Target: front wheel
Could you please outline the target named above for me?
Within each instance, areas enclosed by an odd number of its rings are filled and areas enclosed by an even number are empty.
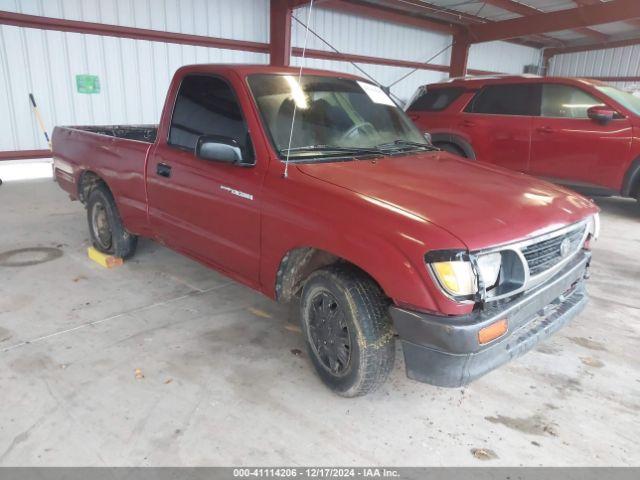
[[[368,277],[356,269],[344,266],[331,266],[312,273],[305,283],[300,304],[302,327],[310,357],[319,376],[327,386],[340,395],[347,397],[353,397],[367,394],[383,384],[393,367],[395,356],[395,341],[388,313],[388,302],[379,287]]]

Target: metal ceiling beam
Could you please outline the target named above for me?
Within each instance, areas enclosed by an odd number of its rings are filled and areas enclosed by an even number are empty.
[[[573,0],[573,2],[579,6],[585,6],[598,4],[602,3],[601,0]],[[640,19],[635,19],[624,22],[636,27],[640,27]]]
[[[455,23],[443,21],[437,21],[409,14],[400,13],[392,9],[354,1],[332,0],[327,0],[321,3],[319,7],[351,14],[358,16],[371,18],[397,24],[410,26],[428,30],[451,34],[461,31],[461,27]]]
[[[466,26],[467,25],[477,23],[489,23],[491,21],[481,16],[471,14],[419,0],[415,0],[416,3],[404,0],[381,0],[386,5],[394,6],[399,9],[408,9],[413,13],[430,16],[445,21],[452,21]],[[555,38],[542,35],[531,36],[531,41],[520,39],[514,43],[522,44],[539,48],[549,44],[562,46],[563,42]]]
[[[637,45],[640,45],[640,37],[628,38],[615,40],[611,40],[605,43],[595,43],[575,45],[557,48],[549,48],[544,51],[550,57],[561,54],[582,52],[587,51],[601,50],[622,47]]]
[[[0,151],[0,161],[17,160],[33,159],[46,158],[51,158],[52,154],[51,150],[40,149],[38,150],[29,150],[7,151]]]
[[[564,10],[537,14],[488,24],[472,25],[468,27],[470,36],[474,43],[499,40],[504,40],[528,35],[545,33],[620,21],[624,21],[640,17],[640,0],[611,0],[610,2]]]
[[[542,13],[542,11],[533,7],[511,0],[486,0],[487,4],[524,16],[527,16]],[[608,36],[598,31],[583,27],[574,29],[573,30],[587,37],[602,41],[607,41]],[[585,1],[600,1],[598,0],[582,0]]]
[[[0,24],[39,29],[81,33],[161,42],[201,46],[207,47],[263,53],[269,53],[269,45],[265,43],[240,40],[236,40],[196,35],[178,33],[107,24],[63,19],[0,11]]]
[[[357,16],[366,17],[407,26],[430,30],[434,30],[454,35],[463,32],[469,23],[488,23],[486,19],[461,12],[443,8],[429,3],[420,2],[420,4],[406,3],[399,0],[387,0],[379,4],[363,3],[358,0],[353,1],[337,0],[324,0],[319,7],[326,9],[339,11]],[[537,48],[552,45],[564,45],[564,41],[542,35],[531,35],[529,39],[515,39],[511,42]],[[425,16],[437,10],[441,13],[436,20],[431,20]],[[411,8],[411,13],[403,13],[398,10],[385,7],[387,5],[404,9]],[[449,26],[443,29],[443,25]],[[421,15],[416,18],[416,14]]]
[[[381,57],[377,57],[324,50],[306,49],[304,57],[309,58],[347,62],[361,63],[365,64],[382,65],[404,68],[415,68],[415,69],[436,71],[446,73],[450,72],[450,66],[446,65],[426,63],[421,62],[391,59]],[[468,69],[467,73],[473,75],[500,75],[500,73],[491,71],[472,69]],[[302,49],[295,46],[292,50],[292,55],[298,57],[302,57]]]

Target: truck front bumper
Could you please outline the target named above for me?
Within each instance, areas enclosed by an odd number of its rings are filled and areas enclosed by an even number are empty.
[[[407,374],[409,378],[443,387],[459,387],[467,384],[503,364],[527,352],[539,342],[553,334],[582,311],[589,299],[584,284],[591,256],[589,252],[583,251],[557,274],[538,287],[507,302],[487,303],[483,309],[464,316],[445,317],[416,312],[393,306],[390,311],[396,329],[402,342]],[[479,343],[478,334],[481,329],[501,319],[508,319],[508,330],[502,336],[485,345]]]

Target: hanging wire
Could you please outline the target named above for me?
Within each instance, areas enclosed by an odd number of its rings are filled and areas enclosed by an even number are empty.
[[[323,43],[339,55],[345,57],[340,51],[322,37],[317,33],[306,25],[294,15],[291,17],[310,33],[320,40]],[[348,62],[364,75],[376,84],[376,85],[381,86],[381,84],[375,80],[372,76],[354,62],[349,60],[346,58],[344,60]]]
[[[345,54],[340,51],[307,25],[300,20],[294,15],[291,17],[310,33],[313,35],[337,54],[343,57],[344,61],[349,63],[360,72],[378,86],[383,89],[386,93],[395,98],[399,102],[403,102],[396,95],[392,93],[371,75],[356,63],[348,59]]]
[[[395,81],[386,88],[391,88],[401,81],[405,79],[420,69],[416,67],[407,73],[403,75]],[[426,64],[437,57],[445,52],[455,44],[454,40],[438,52],[423,63]],[[479,16],[484,9],[487,4],[487,0],[484,0],[479,8],[473,16]],[[410,3],[409,1],[404,3]]]
[[[302,84],[301,83],[301,79],[302,73],[305,57],[309,30],[308,24],[310,23],[311,15],[313,7],[313,0],[311,0],[310,3],[307,18],[307,27],[306,27],[299,72],[298,79],[298,85]],[[291,124],[290,134],[289,139],[285,162],[285,169],[283,175],[284,179],[288,177],[288,170],[289,160],[291,149],[294,125],[297,108],[296,102],[294,102],[294,106]],[[291,44],[289,55],[291,56],[292,47],[293,48]]]
[[[420,69],[416,67],[393,82],[386,88],[390,88],[394,86],[398,83],[414,73]],[[454,42],[452,42],[439,51],[427,60],[422,63],[428,64],[429,62],[445,52],[452,47]]]

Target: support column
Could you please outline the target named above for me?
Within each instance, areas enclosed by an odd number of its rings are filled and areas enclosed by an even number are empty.
[[[465,33],[454,34],[453,40],[453,44],[451,53],[450,68],[449,74],[450,78],[455,77],[461,77],[466,75],[467,71],[467,67],[470,44],[469,38]]]
[[[551,58],[553,57],[553,53],[546,49],[543,52],[542,70],[541,75],[542,76],[547,76],[549,75],[550,65]]]
[[[289,5],[289,0],[271,0],[270,5],[270,45],[269,49],[270,55],[270,64],[274,66],[290,66],[291,33],[291,21],[292,9]]]

